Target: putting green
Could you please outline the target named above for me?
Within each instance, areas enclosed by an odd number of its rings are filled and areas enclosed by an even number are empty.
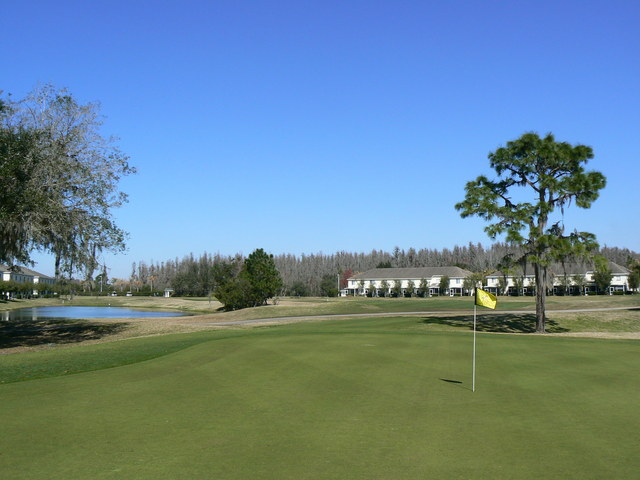
[[[74,375],[0,385],[1,416],[0,467],[3,478],[20,479],[152,478],[263,479],[382,479],[453,478],[568,479],[635,478],[640,470],[638,430],[639,342],[508,335],[479,335],[478,344],[477,392],[470,392],[471,336],[468,332],[438,332],[415,329],[416,318],[335,322],[263,329],[241,336],[207,341],[161,357],[130,365]]]

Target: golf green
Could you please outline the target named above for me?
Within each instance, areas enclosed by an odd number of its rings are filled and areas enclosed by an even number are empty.
[[[424,330],[416,318],[400,318],[336,321],[252,330],[243,335],[214,338],[151,360],[109,369],[1,385],[0,471],[6,479],[196,478],[219,479],[497,479],[637,478],[640,467],[640,415],[638,411],[640,342],[539,336],[479,334],[476,393],[471,392],[471,334]]]

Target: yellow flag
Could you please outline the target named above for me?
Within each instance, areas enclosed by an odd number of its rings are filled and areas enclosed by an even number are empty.
[[[495,309],[497,304],[497,300],[496,296],[492,294],[481,289],[476,288],[475,299],[475,305],[481,306],[492,309]]]

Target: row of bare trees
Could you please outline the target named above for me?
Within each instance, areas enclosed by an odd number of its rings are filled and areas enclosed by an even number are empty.
[[[326,295],[334,286],[336,293],[338,284],[344,289],[348,277],[356,273],[379,267],[459,266],[473,272],[488,272],[499,267],[502,260],[509,254],[517,256],[517,250],[505,243],[494,243],[489,248],[479,244],[470,243],[464,246],[456,246],[451,249],[401,249],[397,247],[390,252],[375,250],[368,253],[340,252],[329,254],[322,253],[295,255],[284,253],[273,257],[284,284],[283,295]],[[205,253],[197,257],[192,254],[184,257],[162,262],[150,262],[140,261],[133,264],[129,279],[116,280],[114,286],[119,284],[119,289],[139,293],[144,293],[172,288],[176,295],[208,296],[215,288],[215,264],[242,261],[242,255],[228,256]],[[634,259],[640,259],[640,255],[626,248],[602,247],[599,254],[620,265],[626,265]]]

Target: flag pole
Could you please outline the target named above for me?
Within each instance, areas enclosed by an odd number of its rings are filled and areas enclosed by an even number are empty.
[[[474,302],[474,311],[473,334],[473,348],[472,371],[472,392],[475,392],[475,388],[476,366],[476,317],[477,307]]]
[[[473,329],[473,350],[472,373],[472,392],[475,392],[476,362],[476,349],[477,315],[477,306],[479,305],[488,308],[495,309],[497,305],[497,298],[495,295],[485,291],[476,287],[475,292],[474,310]]]

